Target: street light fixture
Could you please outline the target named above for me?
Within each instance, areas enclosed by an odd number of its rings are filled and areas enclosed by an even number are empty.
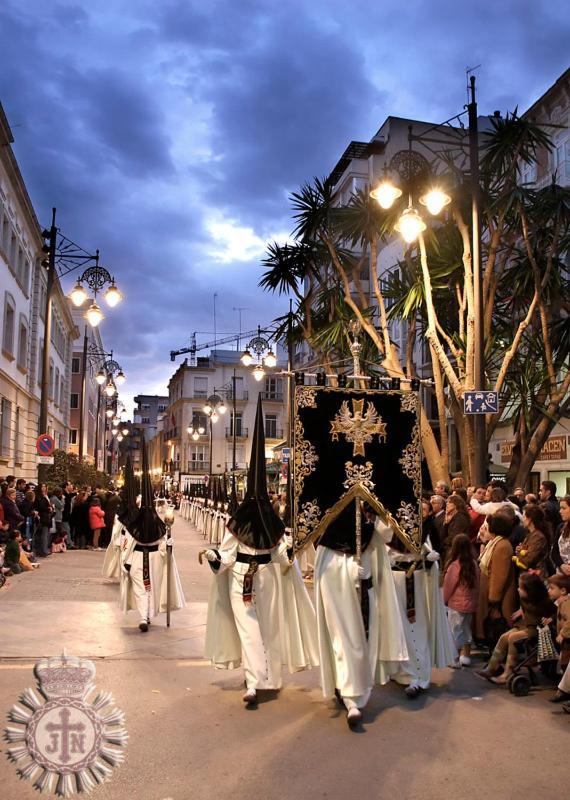
[[[77,282],[71,291],[69,296],[73,304],[77,307],[82,306],[84,302],[88,299],[88,295],[83,286],[78,280]]]
[[[119,385],[123,385],[126,381],[126,377],[122,369],[116,374],[115,378],[115,382]]]
[[[265,375],[265,367],[270,368],[274,368],[277,364],[277,359],[268,339],[262,335],[262,331],[259,325],[257,335],[251,339],[241,357],[241,361],[244,366],[251,366],[254,356],[257,358],[257,363],[254,368],[253,375],[256,381],[261,381]]]
[[[112,398],[117,392],[116,388],[111,378],[109,380],[104,390],[107,397]]]
[[[386,178],[380,182],[380,183],[375,189],[370,192],[370,196],[377,201],[382,208],[386,210],[390,209],[394,203],[402,194],[402,190],[395,186],[391,181]]]
[[[116,286],[114,278],[113,278],[110,285],[105,294],[105,299],[108,305],[112,308],[116,307],[123,298],[122,294]]]
[[[439,187],[435,186],[419,198],[420,203],[426,207],[430,214],[437,216],[451,201],[451,197]]]
[[[104,314],[102,313],[101,309],[94,299],[90,306],[87,310],[85,316],[87,320],[92,327],[97,327],[104,318]]]
[[[404,211],[394,227],[402,236],[407,243],[410,244],[415,241],[418,237],[427,227],[424,221],[411,204]]]
[[[121,432],[123,435],[124,436],[130,435],[129,434],[129,429],[126,427],[124,427]]]
[[[262,365],[258,363],[254,368],[252,373],[254,378],[257,382],[259,382],[264,378],[265,374],[265,372]]]

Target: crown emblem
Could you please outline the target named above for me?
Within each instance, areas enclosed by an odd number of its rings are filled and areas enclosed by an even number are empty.
[[[95,667],[91,661],[74,657],[68,657],[64,650],[61,656],[48,659],[43,659],[36,664],[34,671],[40,689],[46,698],[59,697],[71,697],[83,699],[93,686],[92,681],[95,675]]]

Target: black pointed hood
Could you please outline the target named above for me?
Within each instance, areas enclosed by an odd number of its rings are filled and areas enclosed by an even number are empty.
[[[261,396],[259,395],[258,400],[249,469],[246,495],[243,501],[233,513],[228,523],[227,527],[236,538],[244,544],[255,549],[272,549],[284,534],[284,525],[272,508],[267,489],[265,449],[265,442]]]
[[[166,534],[166,526],[156,512],[154,501],[154,495],[151,482],[146,443],[143,435],[141,439],[142,462],[141,495],[141,507],[126,527],[135,540],[141,544],[150,544],[159,540]]]
[[[130,456],[128,453],[125,465],[124,478],[124,484],[121,493],[121,502],[118,517],[122,524],[128,527],[128,521],[139,511],[136,503],[137,493],[136,481]]]

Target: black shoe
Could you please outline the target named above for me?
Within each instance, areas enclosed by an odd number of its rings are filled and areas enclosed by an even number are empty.
[[[150,618],[147,618],[147,624],[149,628],[151,626],[151,622]]]
[[[417,686],[408,686],[404,689],[406,696],[410,699],[414,699],[418,697],[422,691],[421,687]]]
[[[565,692],[560,690],[557,690],[556,694],[547,700],[552,703],[562,703],[570,701],[570,693]]]
[[[142,632],[147,632],[148,630],[148,624],[145,622],[141,622],[139,625],[139,630]]]
[[[563,703],[561,707],[562,709],[565,713],[570,714],[570,702],[565,702],[567,703]]]

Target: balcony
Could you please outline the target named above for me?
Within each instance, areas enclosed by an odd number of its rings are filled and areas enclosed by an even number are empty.
[[[260,393],[262,401],[277,402],[282,403],[284,395],[283,392],[271,391],[267,392],[262,392]]]
[[[248,438],[248,428],[240,427],[236,427],[236,438]],[[233,439],[233,429],[229,426],[226,430],[226,438]]]
[[[238,389],[236,392],[236,402],[242,401],[246,401],[249,399],[249,395],[248,390],[243,390]],[[233,402],[233,391],[230,389],[227,393],[226,398],[228,403]]]
[[[266,428],[265,433],[265,438],[273,440],[280,440],[284,438],[284,433],[283,429],[273,428]]]

